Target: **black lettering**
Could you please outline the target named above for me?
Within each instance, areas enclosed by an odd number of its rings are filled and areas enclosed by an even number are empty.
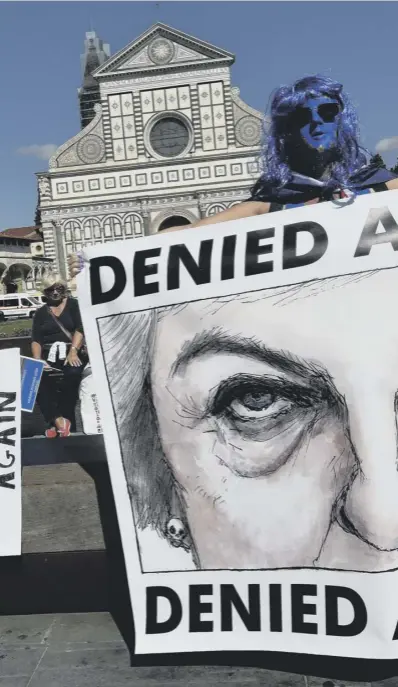
[[[6,393],[8,392],[0,392],[0,398],[4,398],[5,400],[4,401],[0,401],[0,412],[2,412],[7,408],[7,411],[12,412],[16,410],[15,406],[11,408],[6,407],[10,404],[15,404],[16,402],[16,393],[14,392]]]
[[[106,303],[116,299],[122,294],[127,282],[126,274],[122,262],[117,258],[113,256],[102,256],[90,260],[90,279],[91,301],[93,305]],[[114,285],[107,291],[103,292],[100,277],[100,267],[108,267],[112,269],[114,274]]]
[[[15,422],[15,415],[13,416],[0,416],[0,423],[5,422]]]
[[[180,285],[180,263],[182,263],[196,285],[201,285],[210,283],[211,279],[211,260],[213,245],[213,239],[206,239],[201,242],[200,246],[198,262],[197,263],[184,244],[179,244],[171,246],[169,251],[167,273],[167,290],[179,289]]]
[[[146,282],[146,277],[158,273],[158,264],[156,263],[147,265],[146,261],[151,258],[161,257],[161,248],[155,248],[146,250],[139,251],[135,252],[133,268],[134,290],[134,296],[142,296],[160,292],[159,291],[159,284],[157,281],[149,283]]]
[[[13,465],[15,461],[15,455],[13,454],[7,449],[6,452],[6,458],[8,462],[7,464],[0,463],[0,468],[11,468]]]
[[[234,607],[245,626],[250,631],[261,631],[260,610],[260,586],[257,584],[248,584],[248,609],[238,594],[233,584],[222,584],[220,589],[221,599],[221,631],[233,631],[232,611]]]
[[[248,232],[246,240],[245,271],[245,276],[251,276],[271,272],[273,271],[273,261],[271,260],[260,262],[258,259],[260,255],[270,255],[273,251],[273,244],[261,245],[259,241],[270,238],[274,238],[275,234],[275,228],[269,228],[265,229]]]
[[[283,269],[290,269],[305,266],[313,263],[319,260],[325,254],[328,244],[328,237],[324,228],[317,223],[308,221],[291,224],[284,226],[283,249],[283,261],[282,265]],[[302,232],[306,232],[311,234],[314,240],[314,244],[310,251],[301,255],[297,255],[297,251],[298,235]]]
[[[0,431],[0,443],[12,446],[15,446],[15,440],[11,439],[8,438],[16,434],[16,428],[14,427],[15,428],[11,428],[4,430]]]
[[[189,632],[213,632],[213,621],[207,619],[206,621],[201,619],[201,614],[212,612],[212,603],[204,603],[201,599],[201,595],[212,595],[213,591],[213,585],[189,585]]]
[[[171,632],[177,628],[182,618],[182,605],[179,597],[175,591],[167,587],[159,586],[146,588],[146,634],[158,634]],[[170,615],[168,619],[162,622],[158,622],[158,600],[161,596],[170,602]]]
[[[15,484],[10,483],[15,479],[15,474],[13,471],[12,473],[8,473],[6,474],[0,475],[0,487],[2,487],[10,489],[15,489]]]
[[[392,640],[393,638],[393,641],[398,639],[398,622],[395,628],[394,634]]]
[[[235,260],[236,242],[237,238],[236,235],[224,236],[223,243],[221,261],[221,280],[233,279],[235,275]]]
[[[394,251],[398,251],[398,226],[387,206],[370,210],[363,230],[357,247],[355,252],[354,257],[368,256],[373,245],[387,243],[391,243]],[[383,233],[376,233],[379,224],[380,222],[385,230]]]
[[[326,634],[327,635],[343,637],[350,637],[359,635],[365,628],[367,624],[367,610],[364,602],[357,592],[349,588],[337,586],[326,586],[325,591]],[[351,623],[344,625],[339,624],[338,619],[338,599],[344,599],[350,602],[353,608],[354,613],[354,617]]]
[[[270,632],[282,632],[282,597],[281,584],[269,584],[269,595],[270,617]]]
[[[291,584],[291,602],[292,624],[292,632],[296,633],[311,634],[317,634],[318,630],[317,623],[304,622],[304,615],[316,615],[316,605],[312,604],[304,603],[304,596],[317,596],[317,586],[308,584]]]

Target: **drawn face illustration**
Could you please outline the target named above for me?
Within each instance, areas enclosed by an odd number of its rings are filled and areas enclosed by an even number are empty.
[[[327,97],[319,97],[315,98],[308,98],[302,107],[298,107],[290,114],[290,127],[292,134],[292,140],[293,144],[301,148],[310,148],[319,152],[327,151],[334,147],[336,143],[340,108],[338,101]]]
[[[178,309],[166,311],[159,317],[151,375],[152,393],[164,455],[182,489],[189,527],[202,568],[270,568],[315,566],[362,570],[375,570],[398,566],[398,495],[396,409],[398,382],[398,323],[391,300],[379,295],[398,292],[398,269],[371,274],[338,278],[308,284],[189,304]]]

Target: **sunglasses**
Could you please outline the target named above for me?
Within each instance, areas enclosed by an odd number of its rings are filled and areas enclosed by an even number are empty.
[[[44,290],[44,294],[46,294],[50,295],[56,293],[63,293],[61,292],[65,291],[65,287],[62,285],[54,285]]]
[[[290,123],[298,128],[301,128],[307,125],[313,121],[313,110],[305,107],[298,107],[289,115]],[[320,105],[315,109],[320,119],[322,119],[323,123],[331,123],[335,121],[336,117],[340,114],[341,110],[340,106],[336,103],[325,103]]]

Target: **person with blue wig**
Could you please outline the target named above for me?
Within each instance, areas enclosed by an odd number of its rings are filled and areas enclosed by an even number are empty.
[[[328,77],[314,75],[299,79],[290,86],[282,86],[276,90],[271,101],[270,118],[264,119],[264,133],[260,159],[262,174],[254,186],[248,200],[214,216],[203,219],[190,226],[198,226],[276,211],[301,205],[343,198],[349,196],[398,188],[398,177],[387,170],[367,163],[366,153],[359,143],[359,124],[357,114],[341,84]]]
[[[185,227],[172,227],[164,231],[172,231],[238,219],[308,204],[339,199],[349,196],[373,192],[398,189],[398,176],[387,170],[367,163],[366,151],[360,146],[358,116],[341,84],[328,77],[313,74],[297,80],[290,86],[280,86],[271,99],[270,118],[264,118],[264,134],[260,157],[262,173],[253,188],[249,199],[214,216],[207,217]],[[72,276],[80,272],[84,264],[83,256],[73,255],[68,258]]]
[[[291,87],[281,86],[272,98],[270,126],[265,133],[261,156],[263,173],[254,187],[250,201],[261,202],[268,205],[264,212],[345,197],[349,191],[355,195],[398,188],[398,177],[387,170],[367,163],[366,155],[359,143],[359,126],[357,114],[341,84],[327,77],[319,76],[309,76],[298,80]]]
[[[360,146],[358,116],[341,84],[328,77],[314,75],[299,79],[290,86],[281,86],[275,92],[271,100],[270,117],[264,119],[264,133],[260,159],[262,174],[254,186],[249,199],[217,215],[202,219],[188,226],[193,227],[252,216],[313,203],[373,192],[398,189],[398,176],[387,170],[367,163],[366,151]]]

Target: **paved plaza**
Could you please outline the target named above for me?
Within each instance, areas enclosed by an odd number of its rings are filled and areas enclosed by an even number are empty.
[[[130,668],[127,650],[109,613],[85,614],[13,616],[0,616],[0,687],[223,687],[355,687],[352,683],[257,669],[224,667],[148,667]],[[398,687],[398,677],[378,683],[371,686]],[[365,687],[370,687],[369,683],[359,683]]]

